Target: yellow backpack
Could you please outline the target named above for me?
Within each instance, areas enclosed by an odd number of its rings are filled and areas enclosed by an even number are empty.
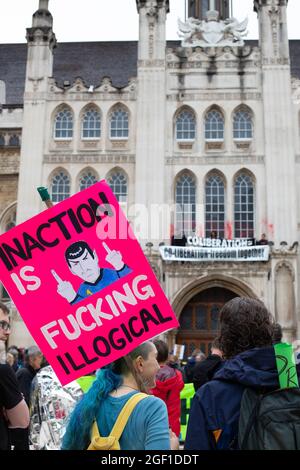
[[[128,420],[136,405],[142,400],[148,397],[149,395],[142,393],[137,393],[132,396],[126,403],[122,409],[118,417],[116,422],[113,427],[109,436],[105,437],[100,436],[99,430],[95,419],[92,427],[91,442],[87,450],[120,450],[119,440],[123,432]]]

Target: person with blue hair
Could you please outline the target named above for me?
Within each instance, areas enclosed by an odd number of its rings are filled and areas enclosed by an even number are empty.
[[[155,386],[155,377],[159,369],[156,347],[151,341],[147,341],[136,348],[130,353],[97,372],[95,382],[77,405],[70,416],[66,431],[63,437],[62,450],[84,450],[88,448],[91,441],[91,431],[95,419],[101,436],[109,436],[112,429],[123,407],[133,395],[141,392],[146,393]],[[144,399],[138,402],[130,416],[119,441],[121,450],[177,450],[179,445],[176,435],[169,430],[167,409],[165,403],[155,396],[150,395]]]

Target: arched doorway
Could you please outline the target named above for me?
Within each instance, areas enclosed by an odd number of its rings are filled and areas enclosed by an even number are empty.
[[[176,344],[181,344],[185,345],[185,359],[191,355],[194,349],[198,348],[208,355],[210,351],[212,340],[217,336],[219,329],[219,313],[223,305],[228,301],[237,296],[236,293],[228,289],[220,287],[212,287],[200,292],[190,299],[181,312],[179,319],[180,327],[176,339]]]

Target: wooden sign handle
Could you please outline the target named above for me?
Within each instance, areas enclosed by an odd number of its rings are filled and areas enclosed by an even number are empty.
[[[45,203],[48,208],[53,207],[54,204],[53,203],[51,200],[50,196],[46,187],[38,187],[37,190],[39,193],[43,202],[45,202]]]

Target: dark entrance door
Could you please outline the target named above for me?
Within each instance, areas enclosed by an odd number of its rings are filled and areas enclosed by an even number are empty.
[[[220,287],[212,287],[198,294],[190,300],[188,304],[184,308],[179,318],[180,326],[179,332],[176,339],[176,344],[185,344],[185,359],[191,355],[194,349],[198,348],[203,351],[206,355],[210,353],[211,344],[213,340],[217,335],[219,330],[219,314],[220,310],[225,303],[235,297],[237,297],[236,293]]]

